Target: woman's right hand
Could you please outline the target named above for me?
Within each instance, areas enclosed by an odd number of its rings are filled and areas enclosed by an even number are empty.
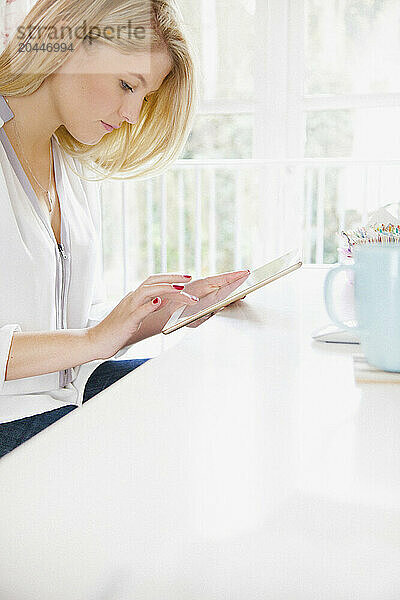
[[[191,279],[183,275],[169,274],[151,275],[135,290],[128,293],[102,321],[88,330],[93,345],[101,359],[109,359],[123,347],[132,343],[132,337],[139,330],[144,319],[149,315],[157,311],[163,304],[162,299],[179,301],[182,305],[186,304],[192,306],[198,302],[198,298],[184,292],[184,284]]]

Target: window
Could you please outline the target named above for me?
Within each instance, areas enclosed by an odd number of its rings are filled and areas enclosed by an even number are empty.
[[[180,6],[197,45],[202,65],[202,97],[201,108],[181,159],[159,181],[134,183],[125,196],[131,214],[129,232],[131,246],[127,243],[129,274],[124,280],[142,280],[151,271],[184,270],[200,276],[211,272],[256,266],[297,244],[303,244],[306,262],[334,263],[338,260],[339,231],[365,222],[369,211],[396,200],[399,176],[399,136],[395,134],[400,125],[400,4],[395,0],[204,0],[180,0]]]

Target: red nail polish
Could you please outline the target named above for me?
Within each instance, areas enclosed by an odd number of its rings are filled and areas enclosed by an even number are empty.
[[[183,285],[176,284],[172,284],[172,287],[175,289],[180,290],[180,291],[184,289],[185,286]]]
[[[189,275],[184,275],[185,278],[189,279],[192,277]]]
[[[156,298],[154,298],[152,302],[154,305],[158,304],[160,302],[160,298],[158,297]]]

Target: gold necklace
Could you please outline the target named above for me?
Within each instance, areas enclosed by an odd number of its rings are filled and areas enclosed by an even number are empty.
[[[48,189],[47,191],[38,181],[32,171],[23,151],[21,141],[16,125],[14,121],[15,117],[11,120],[13,127],[14,131],[16,132],[17,140],[19,146],[22,154],[27,165],[29,170],[31,173],[34,179],[41,189],[45,192],[48,202],[50,206],[49,212],[52,213],[54,209],[55,199],[51,202],[50,192],[52,175],[53,159],[51,142],[50,145],[50,173]],[[5,99],[8,104],[8,101],[5,97]]]

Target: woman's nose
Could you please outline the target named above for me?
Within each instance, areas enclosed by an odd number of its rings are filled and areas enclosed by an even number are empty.
[[[136,113],[132,112],[133,111],[128,112],[126,111],[122,111],[120,114],[122,115],[122,119],[126,121],[131,124],[136,124],[138,120],[140,111],[136,111]]]
[[[129,111],[122,111],[123,119],[127,121],[127,122],[131,124],[135,124],[138,122],[141,110],[142,110],[143,100],[137,104],[134,108],[135,109],[128,112]]]
[[[122,118],[127,121],[130,124],[136,124],[138,119],[134,119],[133,117],[129,117],[126,116]]]

